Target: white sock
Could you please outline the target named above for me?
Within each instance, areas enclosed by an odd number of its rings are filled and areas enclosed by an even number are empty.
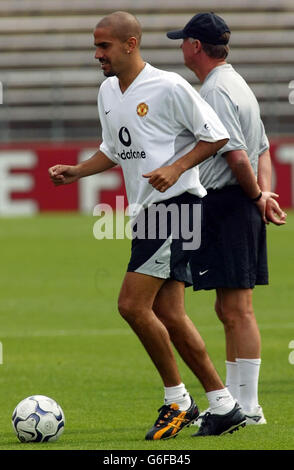
[[[226,365],[226,386],[235,400],[238,402],[239,400],[239,373],[238,366],[237,362],[225,361]]]
[[[231,394],[227,388],[223,388],[223,389],[207,392],[206,395],[209,402],[209,406],[211,414],[221,414],[219,415],[225,414],[231,411],[234,407],[236,403]]]
[[[236,361],[238,365],[239,377],[239,403],[245,411],[253,411],[257,407],[258,403],[258,383],[261,359],[251,359],[237,358]]]
[[[179,404],[180,410],[186,410],[190,407],[191,403],[190,395],[186,389],[185,385],[182,383],[178,385],[171,387],[164,387],[164,402],[167,406],[173,403]]]

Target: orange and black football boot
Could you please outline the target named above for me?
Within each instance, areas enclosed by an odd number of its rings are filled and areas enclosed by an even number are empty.
[[[181,411],[176,403],[173,403],[169,405],[163,405],[158,411],[160,412],[159,416],[154,425],[146,435],[145,438],[147,440],[163,440],[171,438],[176,437],[181,430],[185,427],[190,425],[196,420],[199,415],[199,410],[191,396],[191,404],[189,408],[185,411]]]

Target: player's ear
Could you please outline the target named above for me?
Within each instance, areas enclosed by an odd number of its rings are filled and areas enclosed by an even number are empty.
[[[202,45],[200,40],[196,39],[195,40],[193,43],[194,49],[194,53],[199,53],[202,49]]]
[[[135,50],[138,44],[138,41],[136,37],[131,37],[126,41],[126,45],[125,47],[126,53],[130,54],[131,53]]]

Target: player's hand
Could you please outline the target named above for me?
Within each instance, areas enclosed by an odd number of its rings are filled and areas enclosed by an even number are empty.
[[[179,177],[180,176],[173,166],[164,166],[166,167],[159,168],[148,173],[143,175],[144,178],[149,178],[149,183],[156,189],[161,192],[164,192],[174,184],[175,184]]]
[[[48,172],[51,180],[55,186],[56,186],[73,183],[74,182],[79,178],[78,173],[77,167],[75,166],[65,165],[59,164],[49,168]]]
[[[266,218],[268,221],[273,223],[278,226],[283,225],[286,223],[287,214],[282,210],[279,204],[274,198],[271,197],[267,199],[266,204]]]
[[[261,198],[257,201],[253,203],[258,207],[259,210],[263,221],[267,224],[269,223],[269,221],[266,216],[266,208],[267,200],[270,198],[274,199],[279,197],[279,195],[275,193],[268,191],[263,191],[262,194]]]

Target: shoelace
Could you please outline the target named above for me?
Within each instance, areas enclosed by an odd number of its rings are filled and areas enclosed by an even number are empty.
[[[163,405],[162,407],[158,409],[158,412],[160,412],[160,414],[155,424],[156,427],[160,427],[160,425],[165,423],[169,419],[173,412],[178,411],[178,409],[174,409],[167,405]],[[169,423],[172,424],[170,425],[177,428],[180,427],[181,423],[185,421],[186,421],[184,417],[177,416],[173,416],[173,423]]]
[[[171,406],[163,405],[162,407],[158,409],[158,412],[160,412],[160,414],[155,424],[155,426],[159,426],[159,425],[164,423],[171,415],[174,410],[169,407]]]
[[[211,417],[211,413],[209,411],[207,412],[203,415],[203,417],[201,423],[201,428],[205,426],[207,426],[207,424],[209,421],[208,422],[210,415]]]

